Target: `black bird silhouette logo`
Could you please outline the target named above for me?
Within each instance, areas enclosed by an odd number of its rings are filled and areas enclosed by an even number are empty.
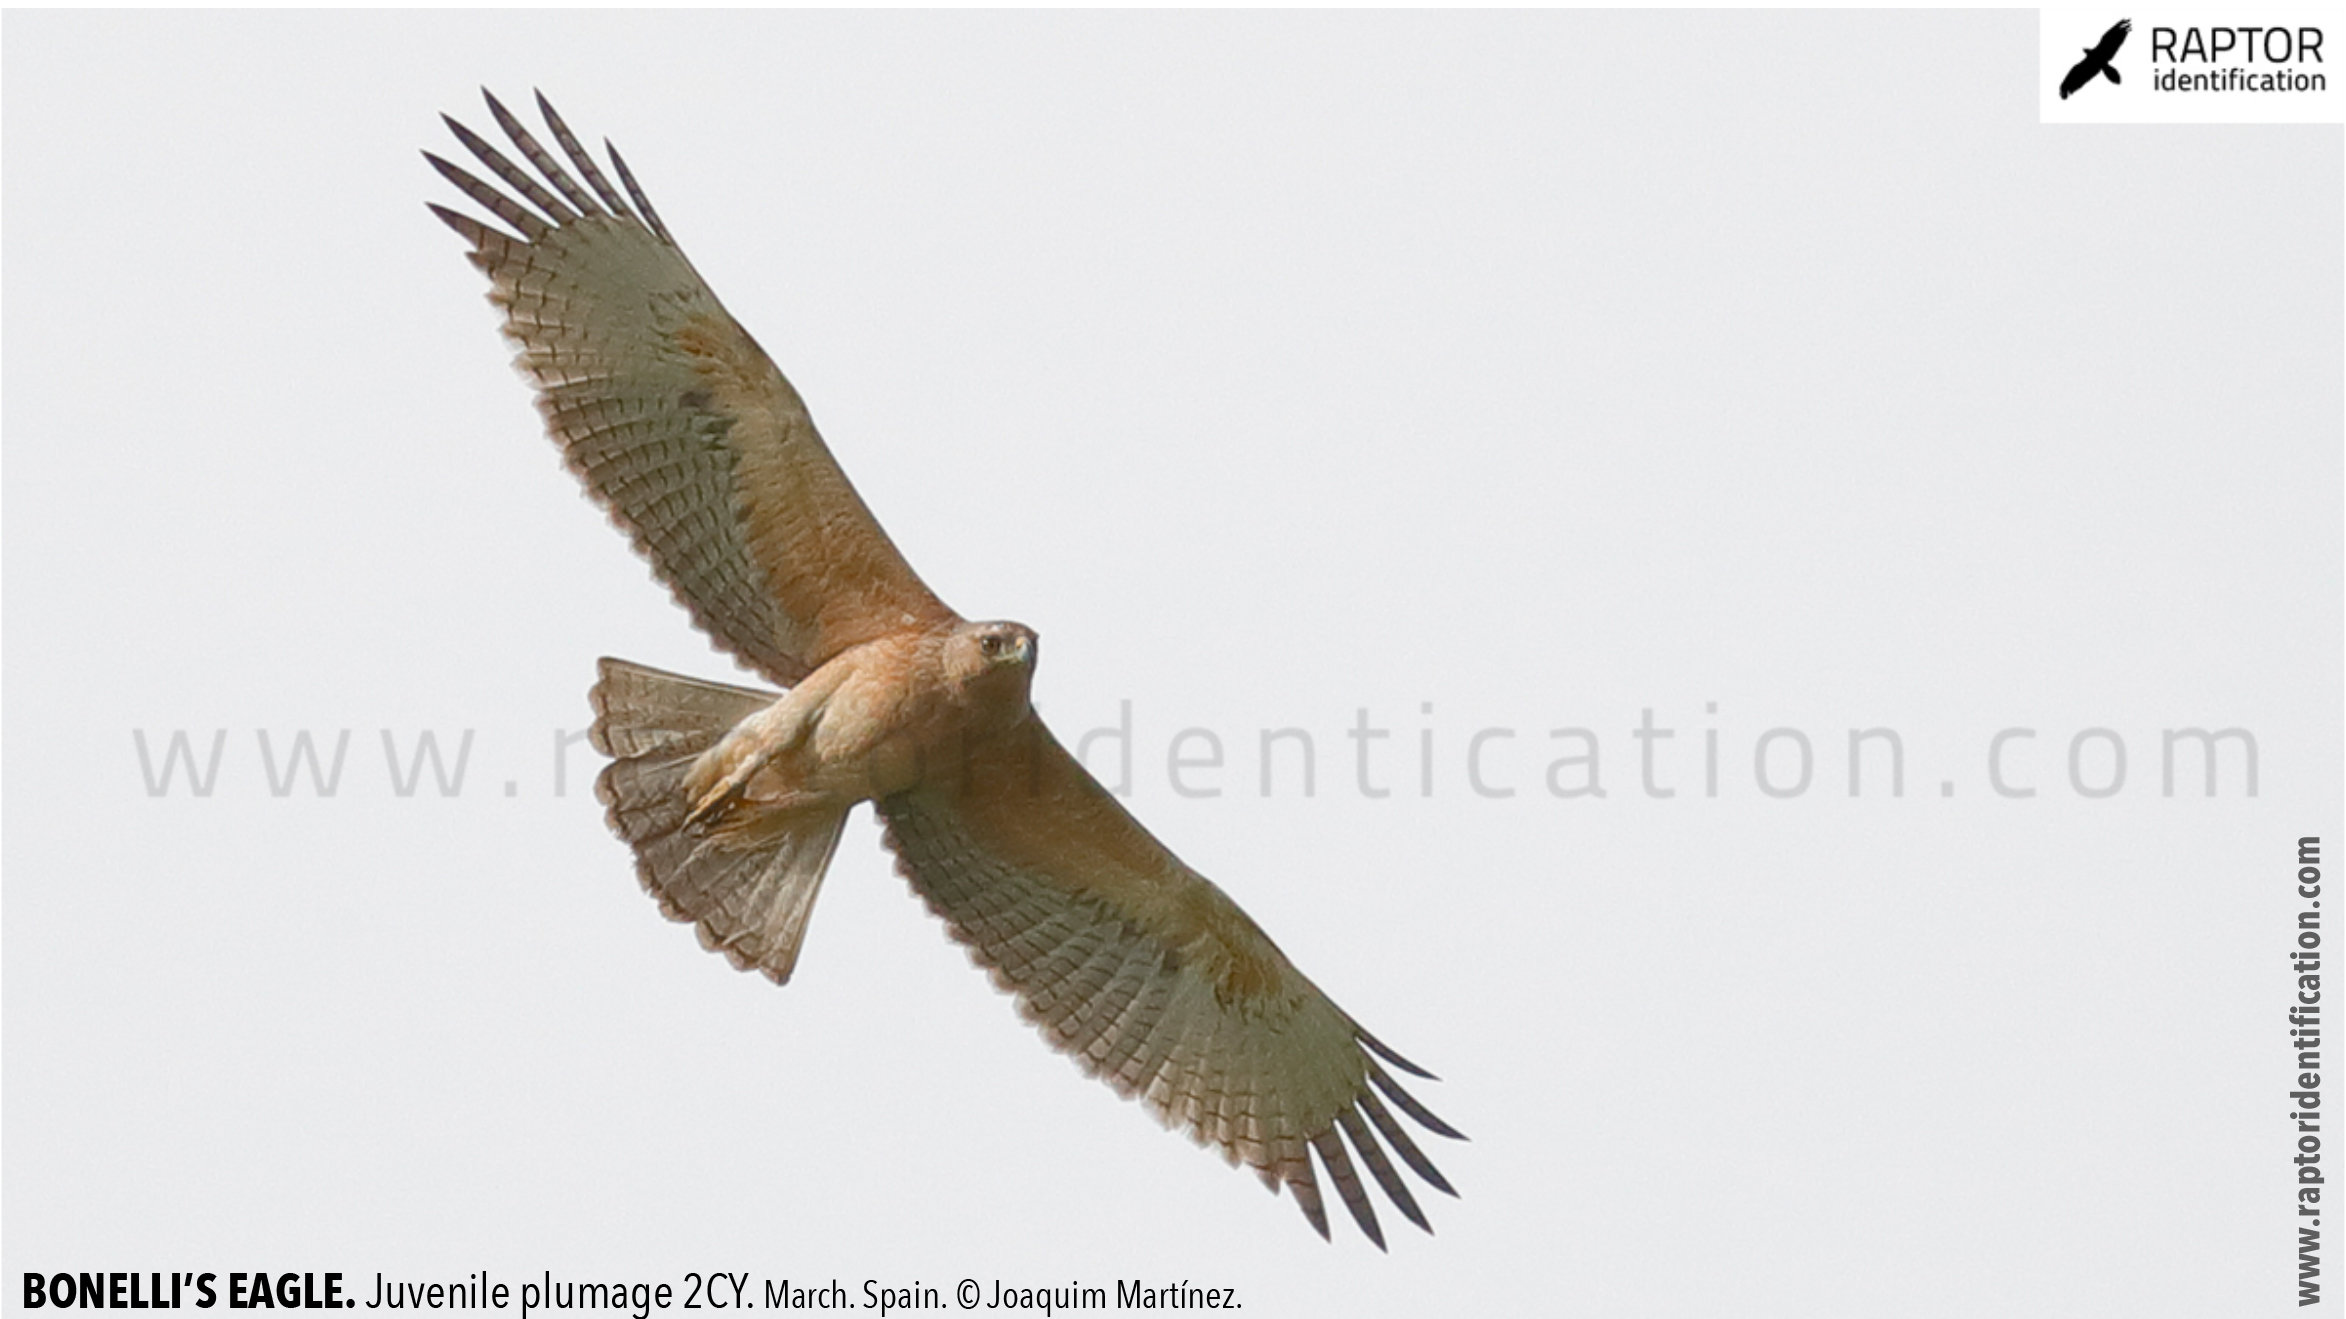
[[[2107,77],[2112,83],[2121,83],[2122,79],[2111,61],[2130,33],[2131,20],[2122,18],[2105,33],[2096,45],[2084,50],[2084,57],[2069,70],[2060,84],[2060,97],[2065,100],[2099,75]]]

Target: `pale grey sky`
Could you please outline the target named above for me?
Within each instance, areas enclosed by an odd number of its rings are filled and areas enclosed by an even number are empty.
[[[667,1281],[710,1268],[797,1279],[1227,1284],[1254,1314],[1485,1312],[1698,1315],[2279,1312],[2294,1288],[2286,1011],[2296,838],[2339,829],[2341,178],[2338,128],[2040,128],[2032,14],[11,15],[6,41],[5,1270],[304,1270]],[[656,913],[600,819],[583,746],[554,768],[601,653],[734,678],[580,494],[544,437],[459,242],[427,215],[443,110],[485,128],[481,83],[518,104],[542,87],[589,140],[614,139],[695,263],[805,393],[842,463],[921,572],[965,614],[1022,618],[1044,634],[1039,703],[1069,741],[1131,713],[1132,806],[1371,1030],[1445,1077],[1422,1096],[1475,1140],[1434,1151],[1465,1198],[1429,1205],[1439,1236],[1321,1245],[1294,1211],[1050,1055],[891,874],[872,828],[851,826],[789,989],[737,974]],[[2210,801],[2185,739],[2172,798],[2160,788],[2168,729],[2252,733],[2260,795],[2228,759]],[[174,730],[222,750],[211,796],[148,789]],[[269,777],[303,729],[327,752],[351,730],[334,795]],[[427,730],[451,760],[471,730],[461,790],[399,792]],[[1260,787],[1264,731],[1308,733],[1317,777]],[[1897,733],[1905,793],[1881,758],[1849,795],[1849,732]]]

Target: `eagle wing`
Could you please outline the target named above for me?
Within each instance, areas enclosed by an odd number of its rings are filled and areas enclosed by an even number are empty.
[[[1384,1104],[1386,1100],[1432,1132],[1460,1136],[1405,1092],[1379,1060],[1419,1076],[1430,1076],[1376,1041],[1306,978],[1239,907],[1151,836],[1033,717],[1011,732],[968,748],[958,769],[878,804],[901,874],[1054,1045],[1127,1098],[1138,1097],[1163,1121],[1253,1167],[1272,1190],[1285,1186],[1323,1238],[1329,1233],[1319,1177],[1323,1171],[1363,1231],[1382,1248],[1383,1238],[1360,1169],[1418,1226],[1431,1230],[1386,1148],[1435,1188],[1455,1194]]]
[[[623,197],[541,95],[537,105],[575,175],[491,95],[488,110],[535,176],[452,118],[449,128],[504,190],[429,152],[429,163],[511,232],[435,204],[430,209],[471,244],[471,260],[486,274],[549,428],[573,469],[705,632],[777,684],[790,685],[840,651],[881,634],[954,618],[904,560],[831,456],[799,395],[753,339],[733,320],[675,243],[615,150],[605,147],[626,193]]]

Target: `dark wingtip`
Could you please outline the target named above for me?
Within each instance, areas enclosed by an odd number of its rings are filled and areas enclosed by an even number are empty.
[[[1452,1139],[1465,1140],[1465,1135],[1435,1115],[1407,1092],[1382,1069],[1371,1063],[1367,1072],[1372,1084],[1413,1119],[1428,1130]]]
[[[1365,1121],[1362,1109],[1357,1105],[1338,1113],[1337,1124],[1381,1189],[1407,1219],[1430,1234],[1432,1229],[1422,1210]]]
[[[492,116],[500,125],[508,127],[516,122],[515,118],[496,96],[484,87],[482,93],[487,106]]]
[[[1367,1189],[1346,1150],[1344,1139],[1337,1126],[1331,1126],[1308,1141],[1328,1174],[1328,1180],[1363,1234],[1382,1251],[1388,1250],[1383,1232]]]
[[[1332,1241],[1329,1224],[1324,1205],[1316,1185],[1308,1180],[1292,1180],[1285,1183],[1293,1199],[1312,1227],[1324,1241]],[[1309,1178],[1308,1167],[1304,1175]]]
[[[478,158],[484,159],[495,154],[495,148],[461,122],[444,114],[443,118],[444,122],[461,143]]]
[[[483,186],[466,171],[445,158],[427,150],[422,153],[430,166],[450,182],[467,191]]]
[[[1366,1047],[1383,1059],[1406,1072],[1422,1079],[1439,1081],[1439,1077],[1409,1060],[1354,1023],[1354,1029],[1357,1037]]]
[[[434,202],[426,202],[427,208],[444,223],[468,241],[475,241],[482,227],[470,217]]]
[[[647,226],[664,242],[676,247],[675,241],[640,186],[617,148],[607,137],[604,141],[605,150],[627,193],[634,203]]]

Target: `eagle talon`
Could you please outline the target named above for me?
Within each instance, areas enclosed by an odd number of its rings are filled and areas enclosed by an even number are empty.
[[[687,827],[707,828],[717,824],[735,805],[746,801],[750,783],[775,759],[775,753],[771,751],[748,758],[700,796],[685,818]],[[688,793],[693,785],[688,778],[686,786]],[[799,794],[785,794],[786,799]],[[767,804],[761,796],[759,804]],[[778,800],[775,805],[787,804]]]
[[[685,825],[690,828],[707,829],[741,797],[747,781],[745,776],[742,781],[704,798],[689,811],[685,819]]]

